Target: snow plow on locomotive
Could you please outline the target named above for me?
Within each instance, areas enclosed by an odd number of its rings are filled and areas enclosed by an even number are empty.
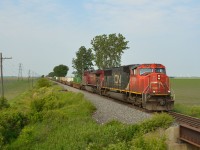
[[[169,78],[166,74],[165,66],[161,64],[132,64],[134,65],[121,66],[103,70],[85,71],[82,78],[82,88],[88,91],[96,93],[110,97],[120,100],[128,102],[148,110],[163,111],[172,110],[174,103],[173,97],[171,95],[169,80]]]

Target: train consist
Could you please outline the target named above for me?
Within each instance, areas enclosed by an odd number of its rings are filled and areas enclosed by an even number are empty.
[[[171,95],[169,80],[169,78],[166,74],[165,66],[161,64],[132,64],[134,65],[129,65],[117,67],[101,70],[97,70],[85,71],[82,78],[82,82],[79,87],[79,88],[95,93],[106,96],[123,101],[130,103],[137,106],[148,110],[161,111],[165,111],[172,110],[174,103],[174,101]]]

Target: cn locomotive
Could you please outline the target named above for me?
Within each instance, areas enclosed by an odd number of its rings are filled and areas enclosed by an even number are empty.
[[[96,70],[84,71],[83,75],[82,80],[81,88],[91,92],[97,93],[103,95],[117,99],[123,101],[131,103],[136,106],[141,107],[148,110],[161,111],[165,111],[172,110],[174,103],[170,88],[169,78],[166,74],[166,70],[164,65],[160,64],[134,64],[101,70]]]

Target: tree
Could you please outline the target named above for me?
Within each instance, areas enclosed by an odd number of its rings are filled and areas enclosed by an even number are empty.
[[[112,67],[116,67],[121,65],[121,56],[124,51],[125,50],[129,48],[128,46],[127,48],[128,41],[125,41],[125,36],[124,38],[122,34],[115,35],[117,34],[109,34],[108,36],[104,34],[103,35],[99,35],[92,39],[94,40],[91,41],[92,47],[93,51],[94,49],[95,54],[95,58],[94,60],[96,64],[99,69],[103,69]]]
[[[93,66],[92,60],[93,62],[94,57],[91,49],[87,49],[83,46],[82,45],[76,53],[76,58],[73,58],[72,60],[73,68],[76,69],[75,74],[76,76],[81,77],[82,77],[82,74],[84,70],[86,70],[93,69],[92,65]]]
[[[62,77],[66,76],[69,69],[68,66],[62,65],[62,64],[58,66],[55,66],[53,70],[54,71],[54,75],[58,77]]]
[[[48,75],[48,77],[54,77],[55,75],[55,73],[54,72],[50,72]]]

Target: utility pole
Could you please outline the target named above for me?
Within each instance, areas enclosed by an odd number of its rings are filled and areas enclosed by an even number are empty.
[[[28,79],[29,87],[31,90],[31,70],[29,70],[28,73]]]
[[[22,64],[20,62],[19,66],[18,79],[18,80],[21,79],[23,80],[22,73]]]
[[[30,79],[31,75],[31,71],[29,69],[28,74],[28,82]]]
[[[32,72],[32,86],[33,88],[33,84],[34,72]]]
[[[6,59],[12,59],[12,57],[8,58],[5,57],[5,58],[2,57],[2,53],[0,53],[0,57],[1,67],[0,65],[1,69],[1,84],[2,90],[1,88],[2,92],[1,90],[2,94],[1,92],[2,96],[1,94],[2,98],[4,98],[4,89],[3,76],[3,60]]]

